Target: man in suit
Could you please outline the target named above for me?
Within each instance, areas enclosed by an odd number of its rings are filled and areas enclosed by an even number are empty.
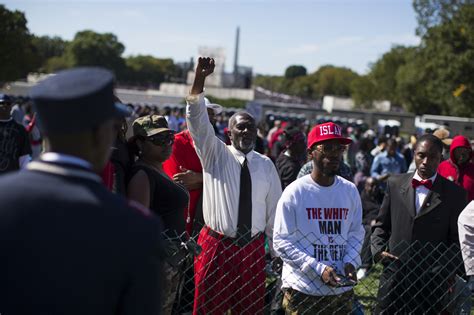
[[[0,314],[158,314],[160,307],[160,291],[161,222],[143,207],[130,205],[123,197],[113,194],[106,189],[98,175],[106,164],[120,121],[125,114],[114,101],[113,89],[114,77],[109,71],[99,68],[78,68],[61,72],[43,81],[32,89],[31,94],[36,108],[41,129],[47,139],[50,152],[43,154],[39,160],[29,163],[26,170],[15,174],[3,176],[0,180],[0,272]]]
[[[384,267],[380,280],[376,313],[391,314],[425,313],[438,314],[446,305],[445,299],[455,274],[463,269],[459,246],[457,220],[460,213],[467,203],[466,191],[436,173],[437,168],[441,160],[443,146],[441,141],[433,135],[426,134],[420,137],[415,146],[415,158],[416,172],[393,176],[389,178],[383,202],[375,224],[372,229],[372,251],[375,261],[381,261]]]

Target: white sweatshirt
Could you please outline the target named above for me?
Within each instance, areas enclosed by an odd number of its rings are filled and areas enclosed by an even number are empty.
[[[474,276],[474,200],[472,200],[461,213],[458,218],[458,227],[459,239],[463,257],[466,273],[469,276]]]
[[[277,205],[273,237],[275,250],[284,262],[282,274],[282,288],[292,288],[306,294],[318,296],[340,294],[351,289],[350,287],[335,288],[325,285],[321,279],[321,275],[327,265],[334,268],[337,274],[344,275],[344,264],[351,263],[356,268],[361,264],[360,252],[365,232],[362,223],[362,210],[360,197],[357,189],[354,184],[337,175],[334,182],[330,187],[319,186],[309,174],[296,180],[285,189]]]

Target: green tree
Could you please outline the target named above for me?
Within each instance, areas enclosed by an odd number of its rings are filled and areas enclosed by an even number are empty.
[[[458,12],[463,5],[470,4],[472,5],[474,2],[471,0],[413,0],[413,6],[415,11],[417,15],[418,26],[416,31],[419,36],[424,36],[429,29],[437,25],[449,22],[453,19],[454,15]]]
[[[280,76],[272,76],[258,75],[254,80],[253,84],[256,86],[259,86],[272,91],[279,92],[283,93],[284,85],[284,77]]]
[[[430,101],[441,109],[441,114],[474,117],[474,76],[474,4],[461,5],[460,10],[454,13],[451,20],[430,28],[426,33],[423,39],[422,52],[424,68],[429,77],[425,85]]]
[[[371,109],[373,101],[377,100],[377,97],[375,89],[375,84],[373,78],[369,75],[365,75],[357,78],[352,81],[350,85],[351,95],[356,105],[356,107],[364,109]]]
[[[290,94],[305,98],[311,98],[318,99],[321,97],[316,91],[317,86],[316,84],[316,80],[315,76],[311,75],[301,76],[296,78],[292,80],[292,82],[289,93]]]
[[[101,34],[90,30],[85,30],[77,33],[71,43],[67,45],[66,52],[66,60],[71,60],[73,66],[101,66],[114,71],[119,76],[123,73],[125,65],[123,58],[121,56],[125,48],[123,44],[119,42],[116,36],[111,33],[105,33]]]
[[[396,90],[397,98],[403,106],[405,110],[412,112],[418,115],[427,114],[439,114],[443,111],[438,104],[432,102],[429,91],[426,87],[427,82],[431,79],[428,70],[425,66],[425,62],[420,48],[418,48],[416,54],[406,63],[399,68],[396,75]]]
[[[27,21],[24,14],[19,11],[9,11],[4,5],[0,5],[0,82],[4,82],[14,80],[25,77],[34,65],[34,57],[32,51],[31,40],[31,36],[27,27]]]
[[[383,99],[391,101],[394,104],[400,105],[401,102],[397,94],[397,73],[400,67],[407,63],[413,57],[414,47],[394,46],[390,51],[386,53],[377,61],[372,65],[370,75],[375,85],[375,97],[378,99]]]
[[[178,70],[172,59],[160,59],[147,55],[140,55],[136,56],[130,56],[125,61],[127,69],[122,79],[127,82],[132,83],[149,86],[158,86],[162,81],[167,81],[176,74]]]
[[[51,64],[56,63],[60,60],[64,60],[61,57],[64,53],[68,42],[58,37],[40,36],[42,37],[32,36],[32,44],[36,59],[36,67],[38,71],[43,72],[46,70],[46,66],[48,62]],[[53,58],[50,62],[49,60]]]
[[[287,68],[285,72],[285,78],[288,79],[293,79],[298,77],[305,76],[307,75],[307,71],[305,67],[300,65],[292,65]]]
[[[422,37],[421,45],[409,53],[405,64],[400,66],[396,74],[396,94],[397,98],[407,110],[420,114],[428,113],[474,117],[474,64],[471,60],[474,60],[474,0],[414,0],[414,7],[417,14],[419,25],[417,31]]]
[[[229,108],[245,108],[247,101],[239,99],[232,98],[228,99],[223,99],[215,97],[211,95],[207,95],[206,97],[208,98],[211,103],[216,103],[224,107]]]
[[[327,65],[319,68],[314,74],[315,79],[316,83],[316,93],[321,96],[328,95],[345,96],[349,97],[351,94],[351,82],[358,77],[358,74],[348,68],[342,67],[336,67],[331,65]]]
[[[65,69],[73,67],[73,62],[70,57],[70,56],[66,54],[62,54],[64,55],[52,57],[46,60],[47,61],[43,64],[39,70],[48,73],[52,73]]]

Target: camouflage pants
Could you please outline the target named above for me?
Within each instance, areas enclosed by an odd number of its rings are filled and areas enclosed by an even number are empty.
[[[178,291],[181,277],[181,273],[180,268],[171,265],[165,261],[162,266],[163,270],[162,276],[164,275],[162,286],[162,297],[163,301],[162,306],[162,314],[167,315],[171,315],[173,311],[173,307],[175,300],[178,295]]]
[[[282,308],[285,310],[285,314],[289,315],[314,314],[352,314],[353,290],[338,295],[318,296],[311,296],[289,288],[285,290]]]

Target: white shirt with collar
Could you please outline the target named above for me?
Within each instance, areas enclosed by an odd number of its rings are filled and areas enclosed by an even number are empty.
[[[422,206],[423,205],[426,198],[430,191],[428,188],[423,185],[419,185],[415,190],[415,202],[416,214],[418,215]],[[424,180],[419,175],[417,170],[414,174],[413,179],[415,179],[419,181],[420,181]],[[433,176],[428,179],[429,181],[430,179],[433,184],[436,178],[437,174],[436,172]]]
[[[214,230],[230,237],[235,237],[237,231],[241,165],[247,157],[252,183],[252,236],[265,231],[270,241],[273,236],[273,226],[276,207],[282,191],[279,177],[273,162],[268,158],[254,151],[245,154],[231,146],[228,146],[217,137],[209,121],[204,99],[204,93],[188,96],[186,114],[187,124],[195,145],[196,151],[201,161],[203,168],[203,215],[205,224]]]
[[[52,152],[47,152],[41,155],[41,160],[47,162],[49,162],[67,164],[74,166],[79,166],[88,169],[92,170],[92,165],[87,161],[78,157],[60,153]]]

